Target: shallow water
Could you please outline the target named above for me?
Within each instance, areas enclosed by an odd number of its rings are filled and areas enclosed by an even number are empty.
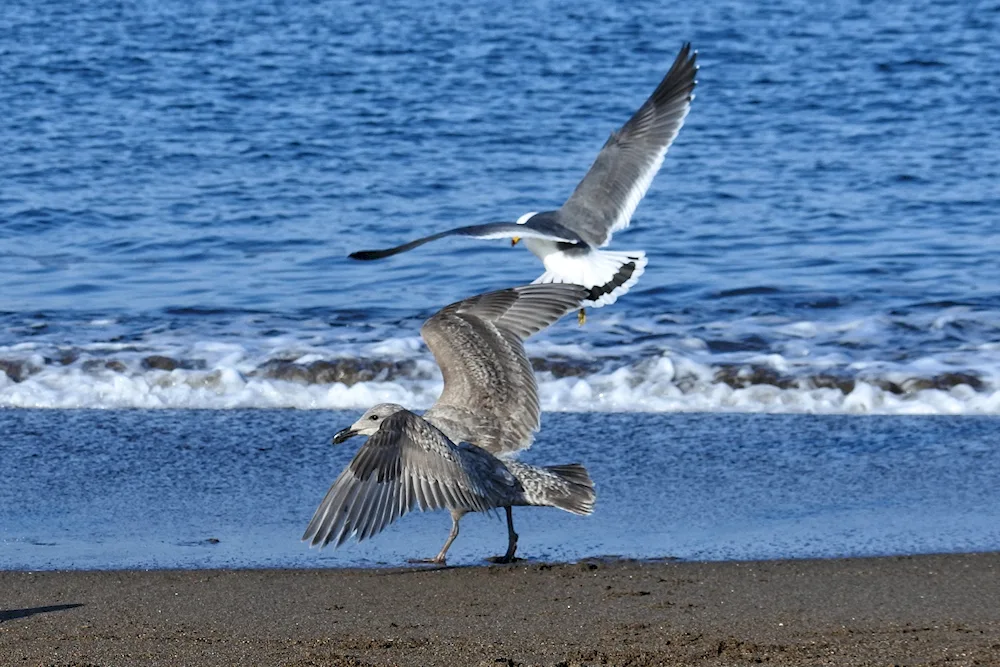
[[[590,471],[599,491],[595,514],[582,518],[550,508],[515,508],[520,555],[534,560],[571,560],[600,556],[713,560],[962,552],[1000,549],[1000,448],[1000,423],[994,418],[558,413],[545,416],[545,429],[523,459],[540,464],[583,462]],[[356,413],[282,410],[178,411],[0,410],[0,430],[5,434],[4,483],[0,485],[0,569],[264,567],[330,567],[391,565],[436,554],[451,527],[447,513],[409,514],[369,541],[317,552],[298,541],[314,509],[361,442],[332,448],[329,436],[356,418]],[[451,564],[474,565],[506,548],[506,529],[501,516],[468,515],[451,553]]]
[[[818,5],[799,0],[776,2],[524,4],[501,12],[477,3],[321,3],[308,6],[222,1],[74,7],[58,2],[7,2],[1,17],[0,145],[0,407],[360,408],[382,399],[427,408],[439,389],[436,371],[416,337],[421,320],[449,302],[490,289],[531,282],[541,270],[529,253],[497,243],[442,242],[372,265],[347,261],[349,251],[399,242],[449,226],[502,219],[561,204],[607,137],[651,92],[683,41],[693,41],[702,67],[692,112],[629,229],[615,236],[614,249],[645,248],[650,267],[635,288],[615,306],[593,311],[585,329],[563,321],[533,344],[531,353],[543,361],[542,398],[547,410],[1000,414],[1000,227],[1000,92],[990,58],[1000,51],[1000,4],[910,1],[885,7],[859,1]],[[311,364],[346,360],[362,372],[323,376]]]

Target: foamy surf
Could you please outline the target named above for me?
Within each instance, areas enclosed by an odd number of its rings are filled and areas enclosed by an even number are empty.
[[[157,409],[161,408],[210,409],[280,408],[299,409],[363,409],[378,402],[394,402],[420,409],[430,407],[443,386],[435,363],[413,338],[405,338],[338,349],[267,349],[255,353],[232,344],[200,343],[173,355],[134,348],[74,350],[57,357],[28,349],[8,349],[0,364],[0,407],[28,408]],[[528,349],[538,376],[540,398],[544,410],[578,412],[743,412],[845,414],[1000,414],[1000,381],[996,366],[972,371],[924,359],[907,365],[871,362],[838,364],[833,359],[791,360],[775,354],[753,357],[742,362],[724,361],[673,351],[639,354],[635,358],[601,357],[578,345],[559,346],[551,343]]]

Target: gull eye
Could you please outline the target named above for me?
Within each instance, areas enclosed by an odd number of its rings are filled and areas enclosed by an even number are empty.
[[[376,421],[379,419],[378,415],[371,415],[369,420]]]

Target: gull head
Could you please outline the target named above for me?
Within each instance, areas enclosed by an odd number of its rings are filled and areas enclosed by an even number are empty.
[[[340,444],[357,435],[369,436],[376,433],[385,419],[394,414],[405,409],[400,405],[389,403],[383,403],[372,407],[368,410],[351,426],[336,433],[332,439],[332,444]]]

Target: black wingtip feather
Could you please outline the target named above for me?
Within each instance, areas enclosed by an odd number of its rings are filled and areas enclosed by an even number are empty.
[[[351,253],[348,257],[351,259],[358,260],[367,261],[381,259],[395,253],[384,251],[375,251],[367,250],[365,251],[359,251]]]

